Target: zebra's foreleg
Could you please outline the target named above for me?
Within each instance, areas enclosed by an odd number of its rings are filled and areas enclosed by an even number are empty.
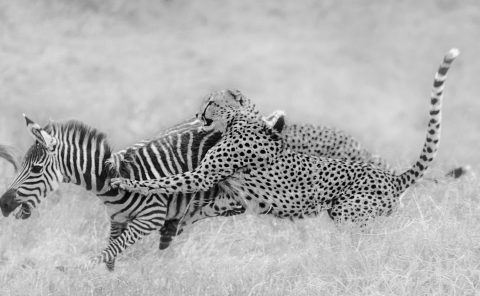
[[[88,269],[92,266],[100,263],[105,262],[105,263],[114,261],[117,255],[121,253],[128,247],[136,243],[140,238],[160,229],[164,223],[164,217],[161,219],[141,218],[135,218],[130,221],[124,231],[116,238],[110,241],[107,247],[102,251],[100,255],[95,257],[91,259],[87,267]]]
[[[114,221],[111,221],[110,231],[109,242],[110,243],[120,236],[123,233],[127,226],[127,222],[123,223]],[[109,271],[114,271],[115,259],[114,257],[112,260],[108,261],[105,262],[106,266]]]

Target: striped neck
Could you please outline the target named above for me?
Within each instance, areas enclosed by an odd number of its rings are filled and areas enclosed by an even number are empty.
[[[112,150],[106,139],[106,135],[78,121],[72,120],[64,123],[51,123],[45,127],[45,130],[59,140],[58,144],[56,148],[56,159],[60,170],[64,178],[64,182],[70,182],[83,187],[97,194],[101,194],[110,189],[107,179],[111,176],[110,171],[104,162],[111,156]]]

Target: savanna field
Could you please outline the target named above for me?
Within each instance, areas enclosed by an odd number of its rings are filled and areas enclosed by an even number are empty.
[[[480,295],[480,59],[480,2],[476,1],[320,1],[258,1],[176,0],[164,1],[64,0],[14,1],[0,0],[0,143],[14,146],[22,156],[33,142],[26,129],[22,112],[43,125],[52,120],[78,119],[106,133],[111,143],[118,151],[196,113],[203,96],[214,90],[235,87],[252,99],[265,114],[279,108],[285,110],[289,121],[336,126],[352,134],[371,150],[387,159],[399,171],[409,167],[419,155],[425,136],[430,91],[434,74],[445,52],[452,47],[460,48],[461,54],[450,70],[446,84],[440,150],[426,178],[437,178],[438,182],[423,180],[403,196],[401,207],[393,216],[379,220],[364,233],[335,227],[326,215],[294,222],[249,214],[235,217],[204,220],[186,229],[166,251],[158,251],[158,234],[151,235],[119,256],[115,272],[110,273],[101,265],[90,271],[61,271],[55,268],[80,263],[97,254],[106,246],[109,224],[104,207],[95,196],[74,185],[65,185],[46,199],[27,221],[16,220],[13,216],[0,219],[0,295]],[[0,192],[4,192],[15,174],[10,165],[0,159]],[[456,166],[469,166],[468,174],[457,180],[443,178],[444,173]]]

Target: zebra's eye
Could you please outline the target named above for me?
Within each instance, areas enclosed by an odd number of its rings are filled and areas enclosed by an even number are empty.
[[[43,167],[44,166],[37,165],[33,165],[31,169],[31,172],[34,173],[40,173],[42,171]]]

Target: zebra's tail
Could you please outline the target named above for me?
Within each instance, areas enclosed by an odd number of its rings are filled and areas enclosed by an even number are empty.
[[[18,171],[19,165],[18,159],[14,150],[12,147],[5,145],[0,145],[0,157],[3,158],[12,164],[16,172]]]
[[[441,110],[443,95],[444,83],[446,79],[448,71],[452,63],[459,54],[458,49],[452,49],[446,54],[435,75],[431,97],[430,117],[427,128],[426,139],[421,153],[418,159],[410,169],[396,177],[397,193],[402,193],[409,187],[417,182],[424,174],[428,167],[435,157],[438,151],[441,128]]]

